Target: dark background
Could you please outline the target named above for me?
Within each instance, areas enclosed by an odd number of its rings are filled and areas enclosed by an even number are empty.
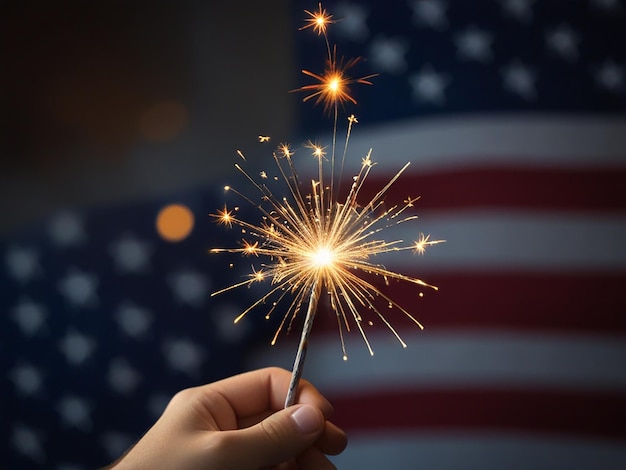
[[[257,2],[211,2],[189,1],[165,2],[90,2],[65,0],[50,2],[0,1],[0,232],[17,228],[61,207],[143,198],[196,185],[201,185],[230,170],[235,150],[260,135],[287,136],[292,128],[291,107],[294,103],[287,91],[293,88],[294,70],[284,59],[291,56],[292,33],[286,0],[264,2],[262,9]]]

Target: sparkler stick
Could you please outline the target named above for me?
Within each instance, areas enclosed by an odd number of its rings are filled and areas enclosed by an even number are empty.
[[[297,352],[292,370],[292,375],[287,394],[284,407],[286,408],[294,404],[296,400],[296,395],[298,384],[301,378],[308,346],[308,341],[316,312],[319,299],[321,285],[318,284],[318,281],[314,281],[314,284],[311,288],[311,294]]]
[[[304,29],[311,28],[326,39],[328,58],[325,70],[321,75],[302,70],[309,77],[316,79],[319,83],[303,86],[298,91],[308,92],[304,102],[313,98],[334,116],[329,177],[324,174],[325,148],[310,141],[304,145],[318,161],[318,177],[311,181],[310,192],[303,192],[304,183],[297,174],[293,151],[288,144],[280,144],[273,156],[278,172],[288,191],[288,196],[277,197],[270,188],[271,183],[259,182],[238,163],[234,166],[260,194],[260,201],[230,186],[225,187],[259,210],[261,222],[257,224],[237,218],[237,207],[230,209],[225,205],[213,215],[225,228],[240,227],[244,240],[239,248],[212,248],[211,253],[230,252],[267,260],[253,268],[247,279],[214,292],[212,296],[271,279],[271,288],[234,319],[236,324],[252,310],[264,304],[272,305],[264,318],[269,319],[281,301],[287,298],[291,300],[271,342],[274,346],[283,328],[289,331],[295,319],[307,303],[306,314],[294,363],[291,380],[285,402],[285,408],[296,403],[297,388],[302,375],[310,335],[322,293],[328,296],[330,308],[336,314],[343,359],[348,360],[343,333],[355,325],[370,353],[374,353],[364,330],[375,321],[387,327],[403,347],[408,346],[383,314],[382,309],[396,309],[423,329],[418,320],[375,285],[369,278],[378,277],[388,285],[391,280],[437,289],[420,279],[390,270],[373,260],[374,256],[409,250],[422,255],[426,247],[442,242],[420,234],[417,240],[408,244],[401,240],[385,240],[377,237],[385,230],[416,219],[415,215],[407,214],[419,197],[408,197],[403,204],[385,208],[384,201],[387,192],[408,167],[408,162],[367,202],[360,201],[359,194],[374,164],[370,151],[363,159],[344,200],[339,200],[344,161],[347,153],[349,138],[357,119],[350,114],[339,172],[339,181],[335,182],[335,158],[338,104],[356,103],[348,88],[352,83],[372,84],[367,80],[375,75],[354,79],[346,77],[346,71],[358,62],[358,58],[343,62],[330,47],[326,33],[326,26],[334,22],[320,4],[317,12],[305,11],[310,16]],[[236,152],[243,162],[248,161],[241,150]],[[267,142],[269,137],[259,135],[259,142]],[[261,179],[268,179],[267,172],[260,172]]]

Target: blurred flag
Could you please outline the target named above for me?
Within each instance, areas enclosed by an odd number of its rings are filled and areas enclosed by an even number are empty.
[[[165,240],[184,237],[185,233],[168,232],[168,221],[158,215],[171,203],[171,198],[97,209],[63,212],[1,241],[0,288],[0,365],[0,453],[3,469],[51,468],[69,470],[99,468],[118,458],[156,420],[171,397],[181,389],[219,379],[241,371],[246,348],[258,337],[267,337],[264,322],[233,325],[233,319],[247,303],[245,290],[236,297],[210,298],[210,293],[220,285],[239,281],[242,272],[208,255],[208,248],[233,242],[231,234],[214,224],[208,214],[224,202],[222,190],[178,194],[178,202],[196,215],[195,222],[187,219],[188,236],[176,244]]]
[[[408,161],[413,163],[389,191],[389,205],[421,195],[414,208],[420,219],[415,223],[401,225],[397,238],[414,241],[421,231],[448,242],[428,248],[424,256],[402,256],[379,259],[389,267],[439,286],[438,292],[393,283],[383,290],[418,317],[427,329],[422,332],[392,309],[387,316],[409,345],[404,350],[384,325],[366,328],[375,353],[371,358],[357,330],[348,337],[348,361],[343,362],[335,317],[318,314],[304,374],[334,402],[337,422],[350,431],[349,449],[336,460],[339,468],[450,469],[520,468],[618,468],[626,465],[626,140],[626,7],[619,1],[494,1],[466,2],[415,0],[398,2],[357,1],[324,3],[338,21],[329,27],[339,55],[369,59],[349,72],[355,77],[379,72],[372,86],[354,86],[359,104],[343,114],[354,112],[360,122],[352,132],[345,173],[352,176],[369,149],[373,148],[372,192],[377,190]],[[314,34],[298,34],[298,56],[302,68],[319,74],[326,47]],[[300,107],[303,137],[311,138],[330,129],[331,123],[307,103]],[[280,362],[288,368],[292,358],[282,350],[261,349],[254,365]]]

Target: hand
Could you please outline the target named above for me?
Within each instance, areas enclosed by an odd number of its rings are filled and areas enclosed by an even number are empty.
[[[184,390],[175,395],[160,418],[141,440],[112,467],[116,470],[145,469],[169,469],[256,470],[261,468],[310,470],[336,469],[324,454],[336,455],[345,448],[347,441],[345,433],[328,420],[332,412],[332,406],[311,384],[303,380],[299,383],[298,394],[299,404],[282,410],[291,375],[288,371],[277,368],[268,368],[235,376],[210,384]]]

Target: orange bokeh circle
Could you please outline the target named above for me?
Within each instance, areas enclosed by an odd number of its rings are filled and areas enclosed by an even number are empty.
[[[157,215],[156,224],[157,231],[164,240],[172,242],[178,242],[184,240],[192,231],[194,224],[194,218],[193,214],[189,208],[180,204],[171,204],[161,209]]]

